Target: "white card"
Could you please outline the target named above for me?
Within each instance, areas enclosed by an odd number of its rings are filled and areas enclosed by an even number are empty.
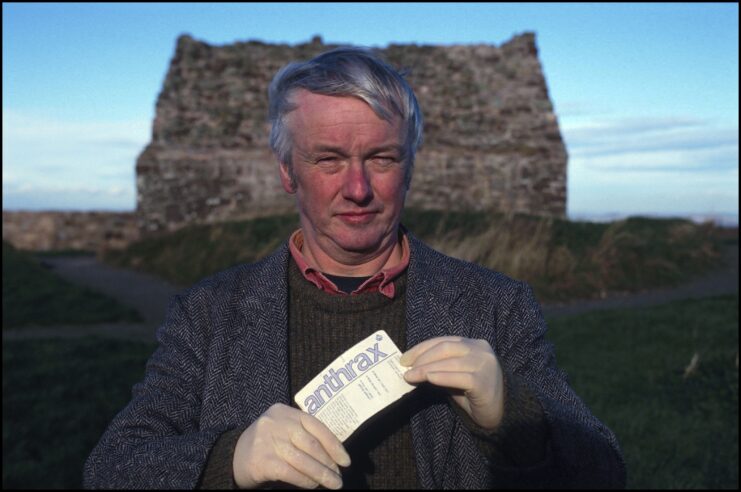
[[[405,382],[403,375],[407,368],[399,364],[401,353],[392,340],[384,330],[379,330],[346,351],[326,367],[302,389],[296,393],[294,399],[300,408],[321,421],[343,442],[368,419],[417,387]]]

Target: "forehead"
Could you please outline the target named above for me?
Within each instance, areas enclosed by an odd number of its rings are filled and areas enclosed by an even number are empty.
[[[400,119],[397,115],[390,121],[385,120],[376,114],[368,104],[359,98],[348,96],[328,96],[314,93],[301,89],[291,98],[296,107],[288,116],[288,124],[291,129],[294,138],[307,138],[342,139],[363,137],[375,140],[399,139]]]

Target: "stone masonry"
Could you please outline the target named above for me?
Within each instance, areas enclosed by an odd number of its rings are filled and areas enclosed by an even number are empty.
[[[140,226],[134,213],[128,212],[73,212],[51,211],[40,212],[20,211],[3,211],[3,239],[18,249],[37,251],[79,250],[99,253],[108,249],[121,249],[140,238]]]
[[[425,118],[425,141],[417,157],[407,206],[429,209],[483,209],[564,217],[566,210],[566,182],[567,156],[539,60],[533,33],[520,34],[499,47],[488,45],[423,46],[419,45],[391,45],[379,51],[393,65],[408,71],[408,78],[417,95]],[[145,233],[176,229],[190,223],[212,223],[294,210],[293,197],[281,190],[276,163],[268,147],[267,88],[273,74],[290,60],[305,60],[331,48],[316,37],[309,43],[292,46],[250,41],[215,47],[183,35],[179,40],[157,103],[152,138],[137,160],[137,210]]]

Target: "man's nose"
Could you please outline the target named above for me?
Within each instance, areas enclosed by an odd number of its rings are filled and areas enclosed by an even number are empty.
[[[355,161],[350,163],[346,171],[343,186],[343,197],[360,205],[367,204],[372,199],[373,194],[369,175],[364,163]]]

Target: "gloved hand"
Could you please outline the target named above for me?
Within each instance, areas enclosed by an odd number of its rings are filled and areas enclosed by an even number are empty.
[[[339,439],[318,419],[300,410],[281,404],[275,404],[250,425],[239,437],[234,454],[233,469],[235,482],[241,488],[256,488],[267,482],[280,481],[304,488],[315,488],[319,485],[332,489],[341,489],[342,483],[338,464],[344,467],[350,466],[350,458]]]
[[[400,364],[411,367],[404,375],[405,380],[411,384],[427,381],[434,385],[452,389],[452,398],[471,418],[477,425],[488,430],[494,430],[502,420],[504,408],[504,383],[502,371],[495,354],[486,340],[475,340],[461,337],[445,336],[427,340],[416,345],[403,354],[400,360]]]

